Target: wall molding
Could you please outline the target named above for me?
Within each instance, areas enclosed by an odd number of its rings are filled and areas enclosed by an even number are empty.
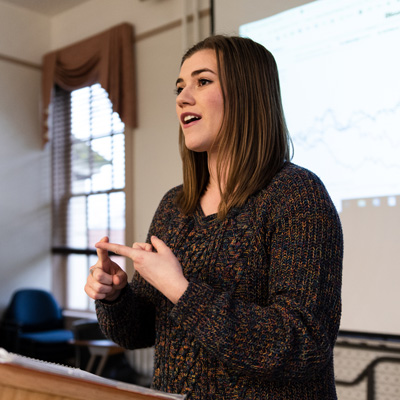
[[[169,23],[150,30],[137,35],[135,35],[134,41],[136,42],[144,40],[154,36],[156,36],[170,30],[181,26],[183,23],[182,19],[178,19]],[[207,17],[211,15],[211,11],[209,8],[204,10],[199,11],[199,17],[202,18]],[[187,23],[193,22],[194,18],[193,15],[187,15]]]
[[[134,42],[139,42],[166,32],[167,31],[180,27],[183,23],[182,19],[179,19],[153,29],[134,36]],[[42,65],[20,59],[19,58],[11,57],[0,53],[0,61],[2,61],[29,68],[37,70],[42,70]],[[199,17],[202,18],[207,17],[211,15],[211,10],[208,8],[199,12]],[[193,22],[194,18],[193,15],[187,15],[187,23]]]
[[[38,64],[23,60],[13,57],[8,56],[3,54],[0,54],[0,61],[2,61],[14,64],[21,66],[26,67],[37,70],[41,70],[42,68],[42,66]]]

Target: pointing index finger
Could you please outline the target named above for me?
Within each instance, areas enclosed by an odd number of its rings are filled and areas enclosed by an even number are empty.
[[[109,243],[105,241],[101,241],[95,244],[97,249],[107,254],[107,251],[110,251],[118,255],[128,257],[132,257],[132,254],[135,250],[130,247],[123,245],[113,243]]]

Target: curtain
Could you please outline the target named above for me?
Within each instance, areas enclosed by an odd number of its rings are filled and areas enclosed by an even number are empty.
[[[46,54],[43,59],[42,97],[43,105],[43,139],[44,145],[49,139],[49,130],[48,126],[49,112],[52,99],[54,86],[57,85],[66,90],[72,91],[98,82],[107,92],[112,103],[114,111],[118,113],[121,119],[127,126],[132,128],[136,126],[136,99],[134,73],[133,26],[127,23],[123,23],[106,31],[87,39],[59,50]]]

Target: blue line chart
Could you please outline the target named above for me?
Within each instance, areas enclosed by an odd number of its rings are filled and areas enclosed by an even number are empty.
[[[373,113],[369,113],[363,110],[353,111],[346,120],[340,120],[333,109],[327,109],[320,117],[316,117],[312,124],[303,130],[291,130],[295,153],[299,153],[308,158],[315,152],[322,152],[336,164],[353,170],[361,168],[367,164],[372,164],[386,168],[396,168],[400,170],[400,101],[392,107],[380,109]]]

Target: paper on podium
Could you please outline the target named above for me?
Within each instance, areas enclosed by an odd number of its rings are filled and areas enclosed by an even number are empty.
[[[109,386],[118,389],[139,393],[142,395],[154,396],[161,399],[168,399],[183,400],[187,397],[185,395],[171,394],[147,388],[137,385],[122,382],[101,377],[97,375],[81,370],[81,369],[43,361],[8,352],[4,349],[0,347],[0,364],[9,364],[47,373],[73,378]]]

